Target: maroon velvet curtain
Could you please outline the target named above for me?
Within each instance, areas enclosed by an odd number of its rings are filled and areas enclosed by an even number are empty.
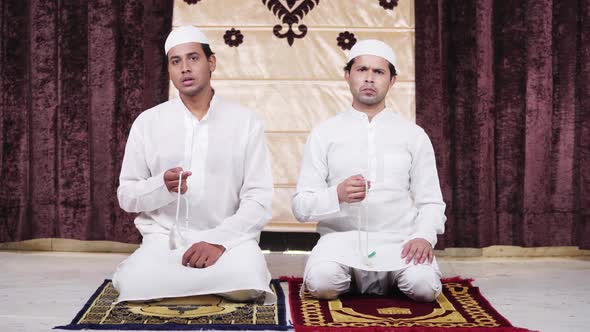
[[[431,136],[435,148],[443,192],[447,206],[447,230],[441,241],[441,247],[480,247],[498,244],[530,246],[577,246],[590,249],[590,0],[467,1],[436,0],[416,1],[416,65],[417,121]]]
[[[590,249],[590,26],[590,0],[552,1],[482,1],[416,0],[416,57],[417,122],[425,128],[434,142],[449,221],[439,247],[481,247],[496,244],[535,246],[576,245]],[[0,242],[50,237],[136,242],[140,239],[130,217],[119,209],[115,195],[122,156],[129,127],[138,113],[166,99],[168,83],[162,46],[171,25],[172,1],[115,1],[6,0],[1,2],[0,78],[1,82],[0,133]]]
[[[24,240],[35,238],[65,238],[138,242],[139,236],[130,216],[120,211],[116,198],[119,172],[127,135],[132,122],[140,112],[167,99],[168,83],[163,45],[171,26],[172,1],[150,0],[103,0],[81,1],[39,0],[8,0],[1,2],[1,54],[0,71],[2,102],[0,110],[1,149],[0,154],[0,242]]]

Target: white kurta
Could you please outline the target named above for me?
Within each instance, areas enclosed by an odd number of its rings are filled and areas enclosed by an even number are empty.
[[[444,231],[445,209],[438,178],[433,148],[427,135],[419,126],[387,108],[380,112],[369,122],[367,115],[349,106],[347,110],[315,127],[310,134],[306,145],[296,192],[293,197],[292,210],[299,221],[319,221],[318,228],[321,237],[311,254],[306,267],[306,272],[312,266],[323,261],[330,261],[366,271],[396,271],[407,266],[401,255],[403,243],[415,238],[424,238],[434,246],[437,240],[436,236]],[[361,204],[338,203],[337,185],[347,178],[359,173],[372,183],[367,198]],[[370,258],[366,256],[368,246],[368,253],[375,251],[375,255]],[[361,222],[360,238],[358,230],[359,218]]]
[[[179,98],[161,104],[140,114],[132,126],[127,143],[117,192],[120,206],[126,211],[139,213],[134,223],[145,239],[161,239],[149,235],[161,234],[167,237],[175,221],[177,194],[168,192],[162,176],[169,168],[180,167],[193,173],[188,179],[188,190],[183,196],[180,209],[180,228],[182,236],[190,240],[188,245],[200,241],[223,245],[226,249],[219,261],[210,268],[198,269],[181,266],[181,258],[187,246],[172,250],[166,247],[168,242],[156,241],[145,246],[150,250],[138,250],[126,261],[120,265],[113,279],[120,293],[119,301],[228,292],[248,289],[266,292],[266,303],[275,302],[275,297],[269,287],[270,275],[263,255],[256,242],[263,227],[271,217],[272,176],[263,127],[252,111],[214,95],[207,115],[200,121],[194,117]],[[189,217],[185,228],[187,201],[189,210]],[[155,243],[161,243],[163,248],[154,249]],[[155,256],[154,250],[162,252]],[[188,280],[185,284],[178,280]]]

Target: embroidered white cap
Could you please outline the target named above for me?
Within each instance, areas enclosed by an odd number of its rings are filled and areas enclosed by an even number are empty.
[[[390,46],[383,42],[378,40],[362,40],[354,44],[348,55],[347,63],[353,59],[358,56],[365,55],[372,55],[381,57],[385,59],[390,63],[395,66],[396,62],[396,57],[394,52]]]
[[[181,44],[193,42],[204,44],[209,44],[208,40],[201,30],[193,26],[183,26],[175,29],[171,31],[166,40],[164,48],[165,48],[165,53],[167,54],[171,48]]]

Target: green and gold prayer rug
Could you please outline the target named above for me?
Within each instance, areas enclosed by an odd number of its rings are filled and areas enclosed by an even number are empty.
[[[164,299],[159,301],[133,302],[124,302],[114,305],[118,295],[110,280],[105,280],[69,325],[55,327],[60,329],[77,330],[85,329],[110,330],[288,330],[285,318],[285,304],[284,294],[278,280],[272,280],[271,287],[278,299],[276,305],[261,305],[250,303],[234,303],[217,296],[211,295]]]
[[[418,303],[399,293],[387,296],[344,295],[335,300],[316,300],[306,291],[303,297],[298,296],[302,282],[301,278],[285,278],[289,283],[289,299],[293,323],[296,332],[378,332],[385,331],[408,332],[420,331],[431,332],[453,332],[457,331],[474,332],[522,332],[530,330],[514,327],[492,307],[490,303],[480,294],[478,287],[474,287],[469,280],[455,278],[443,280],[443,291],[436,301],[431,303]]]

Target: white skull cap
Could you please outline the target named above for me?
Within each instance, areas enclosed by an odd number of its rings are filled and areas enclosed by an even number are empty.
[[[204,44],[209,44],[207,37],[203,34],[201,30],[193,26],[181,26],[171,31],[166,40],[164,48],[165,48],[165,53],[168,54],[169,50],[174,47],[181,44],[193,42]]]
[[[390,46],[383,42],[378,40],[362,40],[354,44],[348,55],[347,63],[353,59],[358,56],[365,55],[372,55],[381,57],[385,59],[390,63],[395,66],[396,62],[396,57],[394,52]]]

